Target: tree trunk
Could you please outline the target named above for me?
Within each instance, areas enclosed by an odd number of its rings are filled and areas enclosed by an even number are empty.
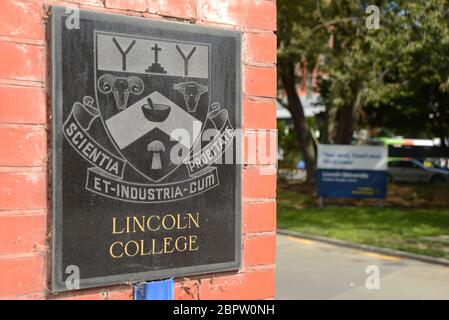
[[[361,95],[359,91],[353,104],[342,107],[339,111],[338,119],[339,119],[338,123],[338,127],[336,139],[336,143],[339,144],[348,145],[352,143],[353,136],[356,124],[358,120],[361,99]]]
[[[329,107],[326,113],[326,124],[324,142],[325,143],[329,144],[334,142],[336,137],[337,123],[336,124],[337,116],[337,111],[338,111],[336,107],[330,106],[332,107]]]
[[[443,132],[439,134],[440,142],[440,148],[443,155],[449,156],[449,147],[446,142],[446,134],[447,133]]]
[[[289,62],[285,62],[280,64],[280,68],[281,79],[288,98],[289,109],[291,113],[296,133],[298,137],[301,150],[304,159],[307,176],[307,182],[315,182],[316,154],[315,148],[308,124],[304,112],[303,108],[296,89],[294,65]]]

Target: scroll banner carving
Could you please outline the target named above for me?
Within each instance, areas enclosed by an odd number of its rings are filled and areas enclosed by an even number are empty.
[[[212,140],[203,148],[185,161],[189,175],[188,179],[169,183],[141,183],[124,180],[124,173],[126,160],[110,151],[94,139],[88,132],[91,127],[95,126],[94,122],[100,115],[98,108],[94,106],[94,99],[90,97],[85,97],[83,103],[77,102],[73,105],[72,111],[63,126],[64,136],[76,152],[92,165],[87,171],[86,184],[85,189],[106,197],[128,202],[145,203],[152,203],[176,201],[194,196],[210,190],[219,185],[219,180],[217,168],[212,166],[223,154],[232,143],[235,136],[235,130],[230,123],[227,110],[221,109],[218,103],[213,103],[207,117],[218,131]]]
[[[207,168],[217,161],[228,148],[230,146],[231,146],[236,132],[229,121],[229,116],[227,110],[221,109],[218,103],[214,103],[211,107],[212,110],[208,113],[207,118],[213,122],[214,126],[218,131],[218,134],[203,148],[187,160],[187,167],[190,175],[195,175]]]

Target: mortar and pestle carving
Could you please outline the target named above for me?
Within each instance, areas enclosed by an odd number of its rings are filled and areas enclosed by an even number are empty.
[[[151,98],[147,98],[147,104],[142,105],[142,111],[145,117],[148,121],[157,122],[162,122],[166,120],[169,115],[171,110],[170,106],[162,104],[154,104]]]

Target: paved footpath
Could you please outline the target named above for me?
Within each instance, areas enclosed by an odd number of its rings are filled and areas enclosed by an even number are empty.
[[[276,299],[449,299],[449,267],[432,264],[406,259],[346,248],[325,243],[287,236],[277,235]],[[379,289],[367,289],[366,281],[371,287],[377,285],[374,277],[377,269],[379,273]],[[367,267],[371,274],[366,274]]]

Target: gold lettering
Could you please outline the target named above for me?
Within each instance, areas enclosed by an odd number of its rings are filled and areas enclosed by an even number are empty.
[[[184,252],[187,248],[187,238],[183,236],[179,237],[178,237],[175,242],[175,247],[178,252]],[[182,242],[183,247],[182,249],[178,247],[179,242],[180,240],[184,240]]]
[[[169,247],[173,246],[172,245],[173,238],[169,237],[165,237],[167,238],[164,238],[164,253],[172,253],[174,252],[174,248],[173,247],[170,251],[168,248]]]
[[[198,244],[194,249],[193,246],[194,245],[195,245],[198,239],[198,237],[194,235],[193,235],[189,237],[189,251],[197,251],[199,248]]]
[[[126,217],[126,233],[129,233],[130,231],[129,227],[130,225],[130,221],[129,223],[130,217]]]
[[[158,216],[153,216],[155,215],[151,216],[147,219],[147,229],[151,231],[158,231],[160,228],[160,217]],[[151,221],[152,219],[156,219],[157,221],[157,228],[155,228],[155,229],[151,227]]]
[[[113,230],[112,234],[121,234],[123,233],[125,229],[124,228],[120,231],[117,231],[116,226],[116,219],[118,219],[114,217],[112,220],[113,226]]]
[[[199,228],[199,213],[195,213],[196,217],[192,216],[194,215],[190,213],[188,213],[189,224],[189,228],[193,228],[191,226],[191,222],[197,227],[195,228]]]
[[[156,252],[157,245],[156,243],[156,239],[152,239],[152,249],[153,249],[152,251],[154,255],[158,255],[163,253],[163,249],[162,249],[158,252]]]
[[[142,216],[142,222],[141,224],[138,218],[139,217],[133,217],[133,231],[135,234],[136,230],[136,223],[139,228],[141,232],[145,232],[145,216]]]
[[[176,225],[176,220],[174,216],[169,214],[165,216],[164,216],[162,220],[162,225],[165,230],[172,230]],[[168,218],[170,218],[172,223],[170,227],[166,225]]]
[[[183,227],[182,224],[182,218],[183,218],[182,216],[178,214],[177,217],[177,229],[182,230],[182,229],[186,229],[188,227],[186,223]]]
[[[136,241],[132,240],[128,242],[127,242],[125,246],[125,253],[128,257],[132,257],[136,256],[139,252],[139,245]],[[132,255],[128,250],[128,248],[130,244],[134,244],[135,246],[135,251]]]
[[[140,240],[140,256],[146,256],[151,254],[151,250],[149,250],[149,251],[145,253],[145,242],[144,240]]]
[[[112,258],[117,259],[122,257],[123,256],[123,252],[119,255],[118,256],[113,254],[113,250],[115,245],[120,245],[123,249],[123,243],[121,242],[114,242],[110,247],[110,254]]]

